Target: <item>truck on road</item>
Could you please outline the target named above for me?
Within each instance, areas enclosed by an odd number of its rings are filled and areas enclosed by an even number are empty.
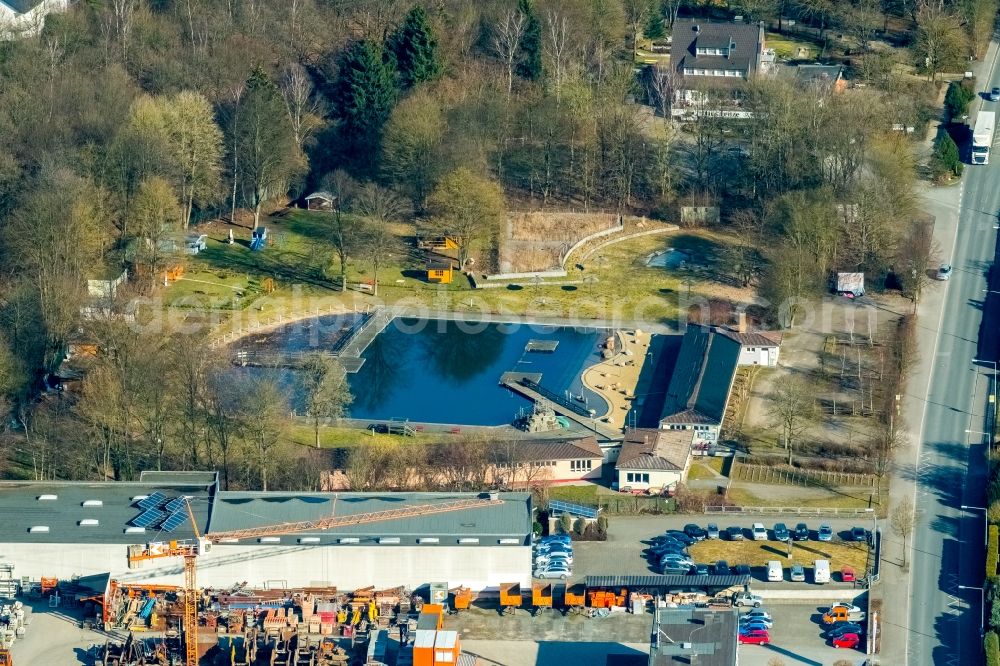
[[[975,126],[973,130],[971,160],[971,164],[988,164],[989,160],[989,154],[993,140],[995,125],[995,111],[980,111],[977,116]]]

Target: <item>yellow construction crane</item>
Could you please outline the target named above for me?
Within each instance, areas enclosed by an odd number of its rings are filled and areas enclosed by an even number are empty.
[[[183,612],[182,626],[186,653],[186,666],[198,666],[197,646],[198,626],[197,606],[198,602],[198,592],[196,584],[196,558],[211,551],[212,546],[220,542],[323,530],[384,521],[498,505],[503,503],[495,493],[486,493],[477,498],[462,499],[373,512],[335,516],[337,496],[335,496],[331,515],[317,520],[293,522],[200,535],[189,500],[184,502],[195,536],[193,540],[181,540],[151,543],[128,547],[128,559],[130,568],[145,560],[169,557],[182,557],[184,561]]]

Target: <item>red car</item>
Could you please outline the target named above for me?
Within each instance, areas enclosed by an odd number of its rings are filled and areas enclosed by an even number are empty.
[[[848,566],[844,566],[841,571],[841,577],[843,582],[856,582],[856,575],[855,571],[852,567]]]
[[[858,634],[853,633],[849,633],[836,637],[831,640],[832,645],[837,648],[845,648],[852,649],[857,648],[860,642],[860,638]]]
[[[747,644],[766,645],[770,643],[768,630],[752,630],[743,634],[742,631],[738,636],[738,640],[740,644]]]

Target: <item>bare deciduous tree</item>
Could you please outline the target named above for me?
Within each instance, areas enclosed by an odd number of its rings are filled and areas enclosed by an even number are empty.
[[[293,63],[287,67],[280,80],[280,88],[287,112],[296,144],[301,149],[307,140],[320,124],[319,115],[319,100],[314,93],[314,87],[305,68],[297,63]]]
[[[526,20],[526,16],[515,8],[506,12],[493,26],[493,36],[492,40],[494,51],[503,63],[507,73],[507,95],[508,101],[512,92],[514,70],[519,52],[522,38],[524,33]]]
[[[546,15],[546,31],[543,46],[543,50],[548,61],[551,74],[552,84],[556,94],[557,105],[561,100],[561,91],[567,75],[570,42],[569,35],[568,21],[565,15],[555,10],[549,10]]]
[[[892,510],[889,517],[890,525],[894,533],[902,539],[903,545],[903,556],[902,567],[905,571],[908,567],[908,552],[907,541],[914,531],[916,522],[916,516],[914,504],[912,498],[908,497],[903,497]]]
[[[781,431],[782,443],[787,452],[789,466],[793,461],[793,452],[798,443],[799,436],[803,434],[813,418],[815,407],[814,390],[803,378],[794,377],[781,383],[771,396],[771,402],[768,410],[771,417],[775,419]]]

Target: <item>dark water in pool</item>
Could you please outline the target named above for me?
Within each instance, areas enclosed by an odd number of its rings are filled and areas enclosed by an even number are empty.
[[[413,421],[475,425],[498,425],[510,423],[520,409],[530,406],[530,402],[497,384],[505,371],[542,373],[541,386],[559,393],[585,394],[601,413],[605,408],[601,398],[582,389],[580,377],[583,369],[599,360],[598,346],[607,333],[591,330],[516,324],[478,324],[440,320],[397,319],[373,342],[363,355],[366,360],[359,372],[348,376],[355,401],[349,409],[351,417],[363,419],[407,418]],[[559,344],[554,352],[526,352],[528,340],[556,340]]]

